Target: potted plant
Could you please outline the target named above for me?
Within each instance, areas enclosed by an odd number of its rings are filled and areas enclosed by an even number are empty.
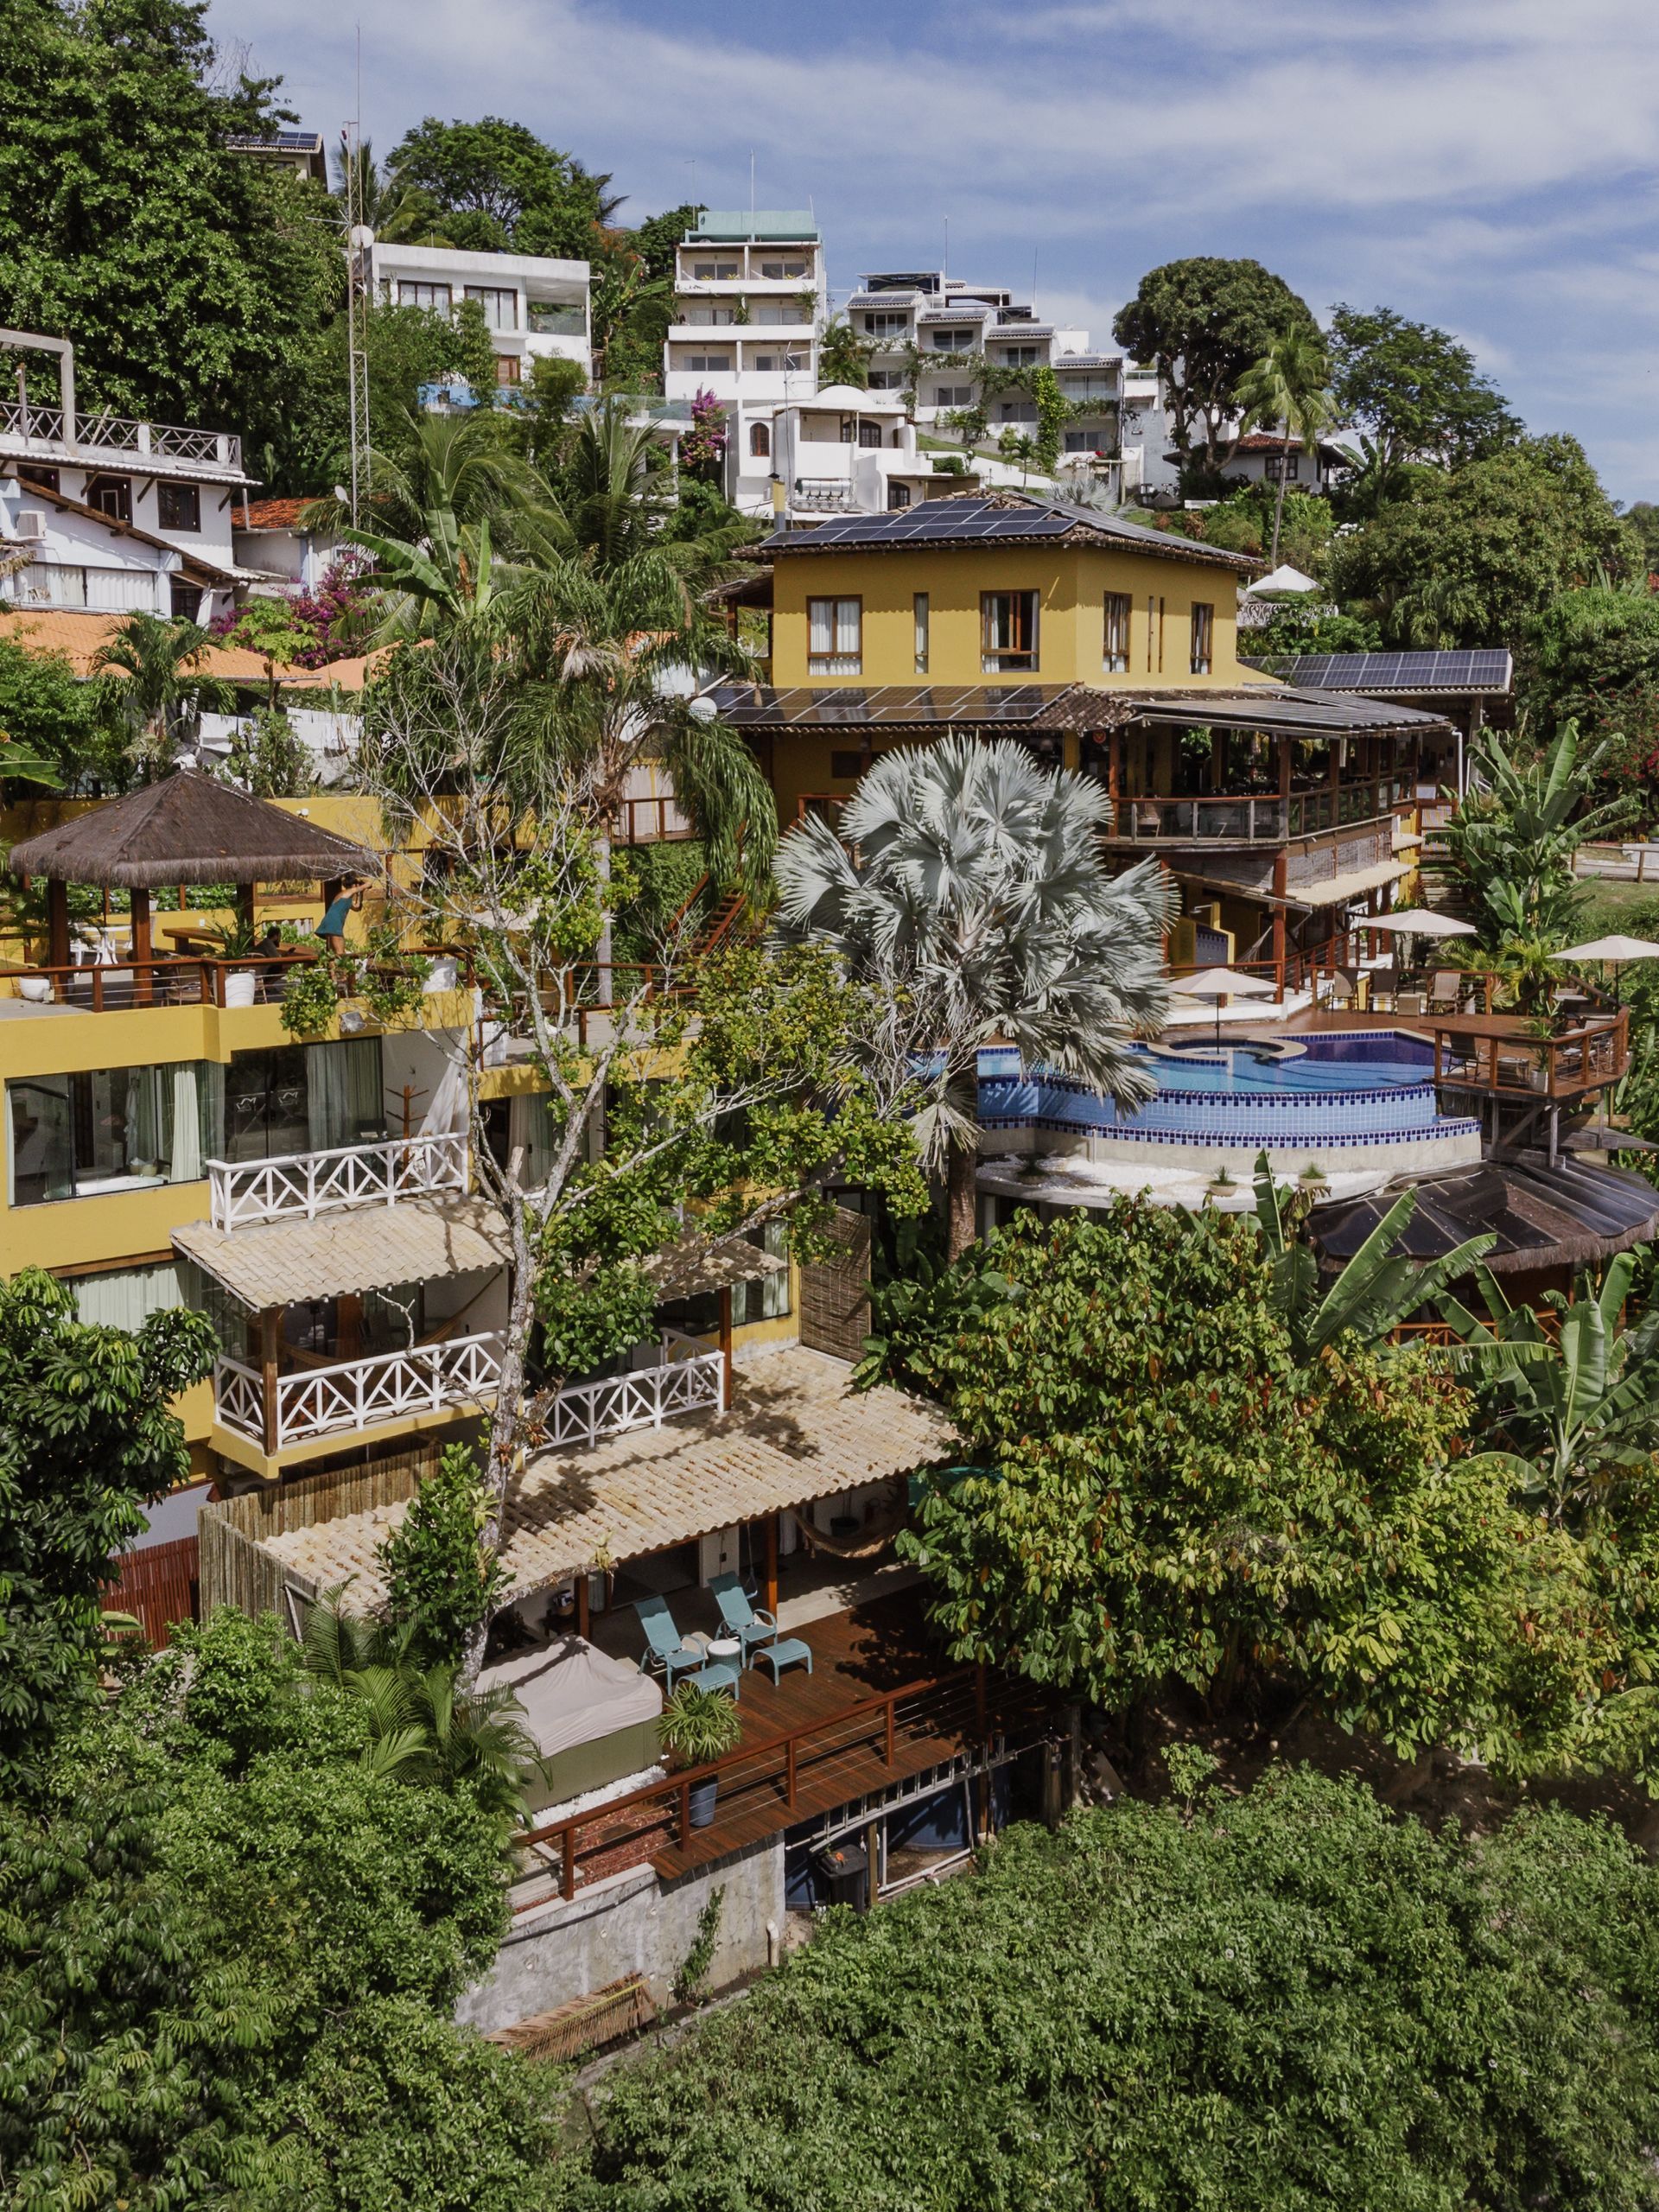
[[[664,1756],[679,1768],[693,1768],[717,1762],[734,1750],[741,1738],[742,1726],[734,1699],[722,1690],[702,1690],[695,1682],[683,1681],[668,1695],[658,1723],[659,1745]],[[717,1793],[717,1777],[710,1775],[690,1789],[690,1817],[692,1827],[707,1827],[713,1821]]]
[[[1206,1193],[1209,1197],[1218,1199],[1230,1196],[1237,1187],[1224,1161],[1217,1173],[1211,1176],[1206,1187]]]
[[[1311,1160],[1305,1166],[1299,1178],[1299,1186],[1311,1197],[1329,1190],[1329,1179],[1326,1173],[1318,1162]]]

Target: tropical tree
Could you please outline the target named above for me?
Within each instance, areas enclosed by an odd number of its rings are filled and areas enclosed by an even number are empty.
[[[234,702],[230,686],[199,668],[203,652],[213,643],[207,632],[191,622],[135,611],[97,652],[92,662],[103,708],[123,733],[127,756],[145,782],[156,779],[172,769],[178,744],[205,709],[226,709]]]
[[[1416,1208],[1417,1194],[1409,1189],[1396,1199],[1322,1295],[1318,1256],[1303,1232],[1312,1208],[1311,1197],[1284,1189],[1274,1180],[1265,1151],[1257,1158],[1254,1186],[1258,1219],[1269,1259],[1274,1302],[1287,1329],[1294,1357],[1306,1363],[1346,1334],[1371,1347],[1385,1344],[1399,1325],[1473,1268],[1497,1243],[1496,1235],[1484,1234],[1466,1240],[1439,1260],[1421,1263],[1398,1249]]]
[[[868,387],[870,365],[876,349],[873,344],[855,332],[846,317],[833,317],[820,332],[818,341],[818,374],[820,388],[843,385],[861,391]]]
[[[1139,360],[1155,366],[1168,410],[1171,435],[1186,474],[1196,481],[1216,481],[1233,456],[1242,429],[1234,397],[1240,381],[1281,332],[1296,324],[1319,337],[1312,312],[1284,281],[1255,260],[1198,256],[1161,265],[1144,276],[1135,297],[1115,318],[1114,334]]]
[[[1102,864],[1097,842],[1107,802],[1097,786],[1067,771],[1044,772],[1019,744],[951,735],[936,745],[891,753],[866,775],[834,828],[810,816],[779,844],[775,862],[781,932],[787,940],[828,944],[893,1013],[869,1051],[922,1070],[928,1100],[917,1129],[925,1160],[946,1174],[950,1256],[961,1253],[975,1236],[977,1069],[980,1047],[995,1039],[1122,1104],[1141,1103],[1154,1086],[1128,1040],[1157,1033],[1166,1013],[1161,938],[1172,916],[1168,880],[1152,862],[1111,877]]]
[[[333,151],[330,167],[342,234],[353,224],[369,226],[384,243],[412,242],[431,246],[452,246],[454,242],[445,229],[439,204],[429,192],[385,173],[376,164],[372,141],[363,137],[353,147],[338,146]]]
[[[1241,379],[1236,393],[1244,429],[1262,423],[1277,426],[1287,444],[1294,437],[1305,453],[1316,454],[1319,436],[1332,418],[1333,401],[1325,384],[1329,361],[1322,334],[1302,321],[1292,319],[1282,324]],[[1281,452],[1278,468],[1270,562],[1277,567],[1286,484],[1286,455]]]
[[[1473,956],[1504,972],[1529,1004],[1550,981],[1549,956],[1565,946],[1587,900],[1575,880],[1574,855],[1582,844],[1609,834],[1633,814],[1636,802],[1627,797],[1586,808],[1584,792],[1592,787],[1610,750],[1607,740],[1581,750],[1577,725],[1568,721],[1541,750],[1524,728],[1511,734],[1483,732],[1470,750],[1471,789],[1441,831],[1432,867],[1446,878],[1450,903],[1478,925],[1481,934]]]
[[[412,1650],[408,1632],[344,1610],[342,1589],[327,1592],[307,1614],[302,1641],[303,1664],[313,1681],[327,1685],[349,1700],[366,1734],[359,1761],[369,1772],[465,1791],[482,1809],[514,1820],[523,1815],[526,1789],[541,1767],[540,1754],[518,1700],[509,1689],[464,1688],[460,1681],[460,1651],[448,1662],[423,1666]],[[473,1565],[479,1561],[474,1537]]]
[[[1446,332],[1380,307],[1366,312],[1341,303],[1332,311],[1332,397],[1343,421],[1361,431],[1370,474],[1361,498],[1368,512],[1397,494],[1408,482],[1412,464],[1432,464],[1451,470],[1493,451],[1520,435],[1521,425],[1492,382],[1477,372],[1471,353]]]
[[[1475,1270],[1490,1319],[1484,1323],[1453,1297],[1441,1296],[1441,1309],[1463,1341],[1459,1362],[1476,1383],[1488,1437],[1504,1450],[1522,1494],[1539,1501],[1552,1522],[1578,1523],[1608,1503],[1609,1494],[1635,1470],[1649,1471],[1659,1445],[1659,1307],[1650,1306],[1629,1327],[1622,1319],[1643,1250],[1618,1254],[1607,1265],[1599,1283],[1588,1272],[1580,1276],[1572,1299],[1557,1291],[1543,1294],[1549,1324],[1530,1307],[1512,1306],[1489,1268]]]

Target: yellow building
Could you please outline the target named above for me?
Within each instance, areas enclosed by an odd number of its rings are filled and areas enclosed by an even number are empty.
[[[1098,778],[1109,804],[1103,842],[1116,862],[1156,856],[1182,886],[1185,915],[1170,948],[1174,963],[1270,959],[1281,978],[1329,950],[1410,866],[1417,748],[1445,722],[1393,701],[1295,690],[1238,660],[1237,587],[1255,563],[1118,516],[1010,493],[929,499],[921,507],[779,530],[759,549],[770,561],[771,652],[765,684],[715,686],[715,704],[750,741],[772,785],[785,828],[810,810],[831,814],[881,752],[959,730],[1018,740],[1040,760]]]

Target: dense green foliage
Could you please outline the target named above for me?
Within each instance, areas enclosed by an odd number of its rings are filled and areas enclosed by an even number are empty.
[[[977,1327],[927,1338],[927,1373],[912,1375],[902,1339],[888,1357],[891,1372],[928,1384],[950,1413],[974,1467],[926,1475],[918,1526],[899,1545],[928,1572],[931,1614],[956,1656],[1001,1663],[1121,1711],[1174,1679],[1218,1699],[1277,1680],[1315,1698],[1347,1728],[1371,1730],[1404,1753],[1443,1740],[1478,1745],[1491,1765],[1521,1769],[1556,1759],[1596,1687],[1595,1665],[1611,1652],[1594,1620],[1590,1568],[1568,1541],[1510,1504],[1504,1467],[1464,1448],[1467,1401],[1415,1352],[1385,1363],[1350,1334],[1300,1362],[1274,1293],[1270,1253],[1250,1220],[1121,1203],[1109,1214],[1039,1225],[1026,1217],[958,1267],[992,1270],[1017,1293],[984,1308]]]
[[[1393,497],[1409,463],[1430,462],[1452,469],[1484,456],[1519,435],[1521,427],[1491,381],[1477,372],[1471,353],[1448,334],[1381,307],[1366,312],[1339,304],[1332,315],[1332,392],[1343,422],[1364,434],[1374,462],[1369,488],[1373,499]]]
[[[467,1446],[445,1446],[437,1470],[421,1483],[404,1516],[378,1548],[378,1559],[386,1580],[388,1624],[405,1636],[410,1657],[423,1666],[458,1660],[469,1632],[494,1611],[505,1580],[499,1568],[486,1568],[479,1557],[479,1536],[486,1512],[486,1501],[474,1455]]]
[[[218,1346],[206,1319],[183,1308],[154,1315],[137,1334],[80,1324],[73,1289],[35,1268],[0,1281],[0,1787],[36,1786],[53,1733],[93,1688],[101,1647],[100,1593],[109,1557],[124,1550],[144,1525],[143,1504],[184,1478],[188,1465],[181,1426],[166,1408],[168,1399],[209,1372]]]
[[[1234,395],[1242,379],[1281,333],[1295,327],[1323,344],[1310,309],[1283,280],[1254,260],[1200,256],[1163,264],[1143,276],[1135,296],[1116,316],[1113,335],[1140,361],[1156,365],[1163,379],[1173,438],[1192,492],[1214,482],[1231,456],[1238,433],[1226,427],[1236,413]]]
[[[86,781],[119,788],[129,772],[118,735],[112,731],[97,696],[76,677],[68,661],[61,654],[33,652],[12,637],[0,638],[0,730],[5,744],[52,764],[64,787],[72,791]],[[0,778],[6,773],[6,755],[0,751]]]
[[[1632,564],[1633,543],[1575,439],[1553,436],[1522,440],[1447,475],[1425,471],[1414,480],[1409,497],[1382,505],[1370,523],[1333,543],[1327,576],[1339,601],[1373,616],[1389,645],[1408,648],[1515,644],[1559,593],[1587,582],[1599,569],[1618,576]]]
[[[442,121],[430,116],[407,132],[386,163],[393,184],[421,196],[433,210],[448,242],[474,252],[505,251],[562,258],[587,259],[604,207],[602,188],[610,180],[593,178],[569,156],[544,144],[528,127],[492,115],[474,123]]]
[[[201,0],[12,0],[5,11],[6,99],[0,102],[0,293],[10,325],[69,337],[75,342],[79,404],[241,430],[255,448],[276,432],[287,400],[287,372],[340,299],[343,276],[327,195],[320,186],[228,149],[228,136],[273,127],[272,86],[243,81],[234,90],[219,90]],[[29,360],[30,383],[45,397],[51,386],[48,356]]]
[[[397,2201],[434,2209],[492,2203],[538,2201],[534,2161],[550,2147],[536,2081],[448,2024],[442,2016],[462,1985],[488,1961],[503,1924],[502,1825],[462,1783],[448,1789],[377,1769],[354,1702],[309,1677],[276,1624],[225,1612],[149,1666],[112,1707],[60,1740],[48,1788],[36,1808],[0,1808],[0,2006],[9,2033],[0,2084],[0,2169],[11,2202],[138,2208],[219,2203],[369,2212],[385,2172],[404,2177]]]
[[[1177,1810],[1130,1804],[1074,1818],[1055,1838],[1028,1827],[1007,1834],[977,1879],[918,1892],[862,1920],[838,1912],[805,1953],[674,2050],[606,2085],[587,2183],[569,2190],[581,2212],[887,2212],[918,2206],[1070,2212],[1300,2212],[1364,2205],[1367,2212],[1529,2212],[1538,2205],[1634,2212],[1659,2202],[1649,2154],[1659,2122],[1655,1972],[1659,1971],[1659,1876],[1611,1830],[1560,1814],[1528,1814],[1476,1843],[1389,1818],[1363,1789],[1276,1773],[1241,1802],[1208,1796],[1188,1827]]]
[[[1610,749],[1602,777],[1642,791],[1646,812],[1659,753],[1659,597],[1649,590],[1646,572],[1637,569],[1622,588],[1599,582],[1562,592],[1541,611],[1528,627],[1522,661],[1524,690],[1532,715],[1547,727],[1559,721],[1574,720],[1590,739],[1607,739]]]

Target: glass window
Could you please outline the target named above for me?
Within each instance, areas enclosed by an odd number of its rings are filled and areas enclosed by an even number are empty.
[[[770,1224],[749,1232],[747,1240],[785,1264],[781,1270],[734,1287],[733,1303],[734,1325],[741,1326],[785,1316],[791,1312],[790,1278],[784,1229],[781,1224]]]
[[[200,529],[200,490],[196,485],[162,482],[157,485],[158,515],[160,528],[182,532],[199,532]]]
[[[930,601],[928,594],[917,594],[913,595],[914,671],[919,675],[927,675],[929,658]]]
[[[10,1204],[24,1205],[200,1179],[213,1146],[216,1092],[211,1064],[188,1062],[32,1077],[7,1084]]]
[[[869,371],[867,387],[872,391],[901,390],[904,384],[904,372],[896,369],[874,370]]]
[[[1038,626],[1039,593],[1034,590],[982,593],[982,671],[988,673],[1035,670],[1038,665]]]
[[[786,260],[762,261],[760,273],[763,278],[775,281],[804,276],[808,272],[808,264],[804,259],[793,258]]]
[[[521,369],[519,355],[515,354],[499,354],[494,356],[494,365],[498,386],[516,386],[521,382]]]
[[[399,280],[397,286],[397,302],[399,305],[447,315],[450,312],[452,302],[452,288],[447,283]]]
[[[1206,675],[1211,672],[1214,607],[1211,604],[1193,603],[1191,615],[1191,649],[1190,672],[1195,675]]]
[[[882,446],[883,439],[881,425],[879,421],[861,421],[858,425],[857,442],[860,449],[877,449]]]
[[[1129,634],[1131,599],[1128,594],[1109,592],[1104,594],[1103,666],[1106,671],[1127,672],[1128,669]]]
[[[1036,345],[1011,346],[1003,349],[1005,361],[1010,365],[1033,365],[1041,360],[1043,349]]]
[[[578,304],[532,300],[526,302],[526,327],[532,334],[581,337],[585,335],[587,327],[584,309]]]
[[[752,365],[757,372],[792,372],[803,370],[807,366],[805,358],[798,353],[788,352],[781,353],[760,353],[753,357]]]
[[[809,640],[809,672],[815,674],[857,674],[861,671],[861,599],[855,597],[808,599]]]
[[[935,330],[931,334],[931,343],[933,350],[952,352],[967,352],[972,350],[974,334],[970,329]]]
[[[685,356],[684,366],[690,371],[709,372],[729,372],[732,365],[732,357],[729,353],[712,353],[693,352]]]
[[[701,282],[735,280],[740,275],[739,264],[734,261],[728,262],[698,262],[695,267],[695,280]]]
[[[905,335],[910,325],[907,313],[873,312],[865,315],[862,319],[867,334],[874,338]]]
[[[771,429],[769,423],[757,421],[751,425],[749,438],[749,450],[752,457],[769,459],[771,453]]]
[[[100,474],[90,478],[86,487],[86,504],[109,518],[126,524],[132,523],[130,480],[124,476]]]
[[[514,289],[467,285],[463,288],[465,299],[477,302],[482,308],[486,327],[493,332],[511,332],[518,329],[518,295]]]
[[[1300,452],[1293,452],[1287,454],[1270,454],[1266,457],[1264,473],[1268,481],[1276,481],[1281,479],[1287,481],[1296,481],[1300,475]]]
[[[971,406],[973,400],[973,385],[941,385],[936,390],[934,402],[937,406],[954,408]]]
[[[912,503],[912,492],[908,486],[896,482],[890,482],[888,487],[887,507],[893,511],[908,508]]]

